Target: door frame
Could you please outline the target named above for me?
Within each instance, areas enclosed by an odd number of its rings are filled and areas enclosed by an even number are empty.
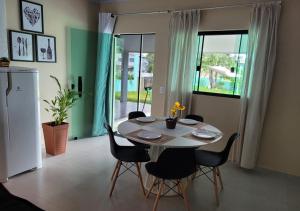
[[[115,99],[114,95],[115,91],[114,88],[115,84],[114,80],[115,70],[115,39],[117,36],[128,35],[140,35],[140,44],[139,55],[140,53],[139,60],[139,67],[138,86],[138,90],[137,103],[136,107],[138,112],[140,100],[140,82],[142,62],[143,38],[144,35],[156,35],[156,33],[152,32],[148,32],[150,33],[114,33],[113,36],[113,41],[111,58],[110,79],[109,94],[111,98],[111,104],[112,108],[109,116],[110,118],[109,122],[112,127],[114,127],[114,109]]]

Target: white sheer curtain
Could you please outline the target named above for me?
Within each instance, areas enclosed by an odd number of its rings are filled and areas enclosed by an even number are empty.
[[[6,4],[5,0],[0,0],[0,58],[3,57],[8,57],[7,39],[6,15]]]
[[[166,101],[165,114],[168,115],[170,107],[175,101],[179,101],[187,107],[187,112],[190,112],[192,93],[192,84],[193,74],[196,67],[197,51],[198,31],[200,20],[200,10],[187,10],[189,11],[172,12],[171,16],[170,27],[170,53],[168,74],[166,92]]]
[[[241,96],[242,102],[242,112],[240,126],[240,132],[242,139],[242,147],[240,161],[241,167],[248,168],[254,168],[256,165],[257,158],[259,151],[260,142],[264,121],[274,70],[276,55],[276,49],[277,31],[280,14],[281,6],[279,3],[264,3],[255,5],[252,11],[251,20],[249,31],[248,55],[247,72],[244,81],[245,86]]]

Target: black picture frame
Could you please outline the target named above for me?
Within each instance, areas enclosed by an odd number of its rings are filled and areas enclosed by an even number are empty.
[[[35,58],[34,48],[35,50],[34,41],[34,36],[33,34],[21,31],[12,30],[8,30],[9,42],[9,52],[10,60],[12,61],[29,62],[34,62]],[[33,59],[28,59],[16,58],[18,53],[17,53],[14,51],[15,47],[14,48],[15,43],[13,42],[15,42],[14,38],[13,33],[17,33],[25,35],[30,37],[31,39],[31,51],[28,51],[28,45],[26,40],[26,47],[25,49],[25,45],[20,42],[17,41],[18,44],[15,45],[19,46],[19,53],[24,47],[24,51],[26,48],[26,54],[32,53],[30,57]],[[20,54],[19,57],[21,56]],[[20,39],[22,39],[21,37]],[[20,46],[22,45],[22,47]]]
[[[44,22],[43,9],[43,5],[38,3],[25,0],[19,0],[19,8],[20,16],[21,30],[24,31],[37,33],[44,34]],[[27,26],[28,24],[28,19],[24,19],[23,16],[24,7],[23,9],[23,3],[26,3],[40,8],[40,17],[39,19],[41,23],[40,23],[41,25],[40,30],[37,30],[31,29]],[[32,12],[31,10],[30,12]],[[27,25],[26,23],[27,21]],[[32,15],[31,16],[32,18]]]
[[[57,61],[56,43],[56,38],[55,36],[47,35],[36,34],[35,37],[35,54],[36,62],[49,63],[56,63]],[[53,59],[47,59],[48,49],[46,48],[50,47],[47,45],[46,47],[45,44],[44,44],[39,43],[41,42],[40,40],[42,39],[46,39],[51,41],[52,40],[53,40],[53,44],[51,43],[50,49],[51,47]],[[45,51],[44,52],[40,54],[41,48],[44,46]],[[46,59],[44,56],[46,53]],[[40,57],[44,57],[44,59],[42,58]],[[40,55],[42,54],[43,56]],[[38,38],[42,38],[40,39]],[[44,45],[42,46],[40,45]]]

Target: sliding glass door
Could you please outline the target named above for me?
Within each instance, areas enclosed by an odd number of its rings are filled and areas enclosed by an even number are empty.
[[[154,65],[154,58],[155,34],[124,34],[122,35],[115,35],[114,41],[113,58],[113,71],[114,83],[112,91],[113,93],[113,126],[116,128],[119,123],[126,120],[129,112],[136,111],[142,111],[149,115],[151,114],[152,88]]]

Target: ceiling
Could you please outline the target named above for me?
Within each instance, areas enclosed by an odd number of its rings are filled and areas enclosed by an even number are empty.
[[[129,0],[89,0],[89,1],[97,3],[108,3],[121,2],[125,2]]]

